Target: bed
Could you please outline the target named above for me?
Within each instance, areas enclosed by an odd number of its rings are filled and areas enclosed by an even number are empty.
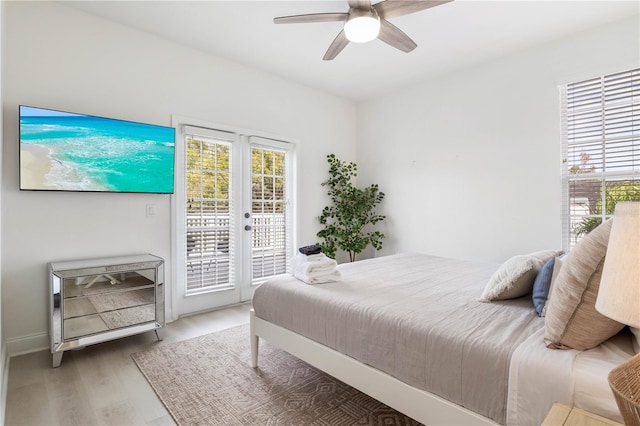
[[[565,402],[614,419],[619,418],[606,381],[608,371],[632,354],[630,337],[624,333],[591,352],[547,350],[543,340],[544,320],[535,313],[530,296],[488,303],[477,301],[485,285],[500,265],[451,259],[420,254],[399,254],[340,265],[340,282],[308,285],[290,276],[278,277],[260,286],[254,294],[251,321],[252,366],[258,366],[258,342],[262,338],[388,405],[425,424],[477,425],[498,424],[539,424],[555,400]]]

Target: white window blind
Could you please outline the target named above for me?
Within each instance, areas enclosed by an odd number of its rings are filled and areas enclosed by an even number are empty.
[[[564,245],[567,250],[597,225],[613,214],[617,201],[640,201],[640,68],[561,86],[563,157],[563,225]]]
[[[251,206],[252,228],[252,282],[256,284],[269,277],[286,273],[287,269],[287,254],[291,252],[292,233],[290,211],[288,199],[291,186],[290,178],[291,174],[291,144],[252,136],[250,140],[251,152]]]
[[[235,248],[233,242],[234,219],[231,164],[232,158],[232,143],[238,138],[234,135],[195,127],[185,126],[186,156],[186,242],[186,295],[200,292],[233,287],[234,255]]]

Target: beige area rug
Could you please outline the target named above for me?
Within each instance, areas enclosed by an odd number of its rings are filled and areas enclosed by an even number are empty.
[[[255,370],[250,367],[249,329],[246,325],[180,342],[163,345],[131,355],[134,360],[178,425],[244,425],[248,426],[265,425],[324,425],[328,426],[379,425],[416,425],[420,424],[334,378],[318,370],[295,357],[262,341],[260,347],[259,367]]]

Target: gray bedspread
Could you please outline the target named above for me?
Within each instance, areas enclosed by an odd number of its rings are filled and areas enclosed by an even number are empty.
[[[530,297],[487,303],[477,301],[487,281],[499,265],[464,261],[418,254],[400,254],[340,265],[341,281],[334,283],[308,285],[292,277],[282,277],[266,282],[256,290],[253,301],[256,316],[307,337],[387,373],[410,385],[433,393],[502,424],[506,421],[506,408],[509,365],[512,352],[526,338],[544,325],[542,318],[537,317]]]

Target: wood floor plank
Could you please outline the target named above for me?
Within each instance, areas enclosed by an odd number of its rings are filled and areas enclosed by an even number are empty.
[[[27,384],[18,388],[14,388],[8,392],[6,401],[7,409],[5,421],[6,425],[43,425],[52,424],[51,412],[52,412],[47,396],[47,392],[44,386],[44,382]]]
[[[76,351],[65,352],[61,366],[55,369],[51,367],[51,355],[47,350],[12,358],[10,362],[5,420],[7,425],[157,425],[174,425],[173,420],[131,358],[130,354],[153,347],[198,336],[248,323],[250,303],[186,317],[169,324],[164,331],[164,340],[159,342],[153,332],[146,333],[99,344]]]
[[[33,368],[34,365],[43,365],[47,363],[51,363],[51,354],[45,351],[41,351],[24,355],[11,359],[10,369],[13,374],[9,374],[7,387],[9,392],[14,389],[20,388],[32,384],[44,385],[44,369],[40,368]]]

